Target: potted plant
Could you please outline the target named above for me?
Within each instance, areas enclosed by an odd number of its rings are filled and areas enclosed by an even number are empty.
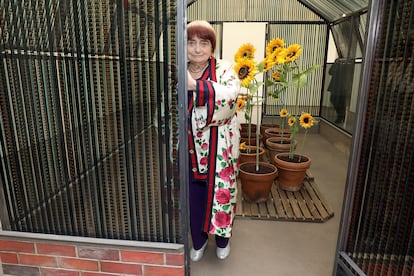
[[[258,74],[268,71],[271,67],[275,65],[268,54],[261,62],[257,63],[254,59],[255,48],[251,43],[247,43],[240,46],[235,55],[235,70],[241,82],[242,87],[246,88],[246,93],[239,98],[238,103],[238,110],[245,110],[245,117],[248,128],[248,142],[252,135],[252,115],[254,105],[261,103],[262,97],[259,93],[259,88],[265,83],[257,79]],[[254,147],[245,143],[241,143],[240,157],[239,161],[243,161],[240,165],[239,174],[242,189],[245,199],[255,202],[259,202],[266,201],[268,197],[276,175],[277,171],[276,167],[272,164],[262,162],[260,157],[263,151],[258,145]],[[243,151],[254,156],[254,160],[244,162],[243,158]],[[256,141],[260,141],[260,128],[256,126],[254,135]],[[256,114],[258,119],[260,114]],[[259,108],[256,112],[259,113]]]
[[[270,89],[268,94],[278,100],[281,93],[286,93],[291,86],[295,94],[295,103],[293,107],[293,112],[289,112],[284,105],[279,115],[283,121],[286,120],[290,134],[288,140],[281,140],[280,143],[288,141],[290,150],[286,153],[276,153],[273,160],[278,170],[278,182],[280,188],[291,191],[296,191],[300,189],[307,170],[310,166],[311,160],[309,157],[295,153],[297,143],[295,137],[301,127],[305,130],[305,136],[302,141],[304,143],[308,129],[318,123],[309,112],[299,112],[299,89],[305,87],[307,83],[307,75],[317,69],[320,65],[314,65],[302,71],[298,65],[297,60],[302,51],[300,44],[293,44],[285,48],[283,39],[276,38],[272,43],[276,49],[274,59],[276,60],[276,64],[269,73],[272,77],[270,81],[266,83]]]

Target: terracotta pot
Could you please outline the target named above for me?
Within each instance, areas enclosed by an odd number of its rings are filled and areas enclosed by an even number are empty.
[[[268,128],[270,129],[266,129],[265,132],[264,139],[266,139],[272,137],[283,137],[290,138],[291,133],[289,129],[285,129],[284,128],[283,133],[281,128]]]
[[[297,191],[301,189],[306,174],[306,170],[310,167],[311,163],[311,159],[303,155],[294,154],[293,159],[289,159],[289,153],[280,153],[275,155],[274,162],[278,170],[278,179],[279,187],[284,190],[291,191]]]
[[[249,124],[247,123],[242,123],[240,124],[241,128],[240,132],[243,133],[248,133],[248,128]],[[251,124],[251,132],[253,136],[256,132],[256,126],[257,128],[256,124]]]
[[[259,170],[256,172],[256,162],[248,162],[240,164],[239,176],[243,193],[244,198],[249,201],[258,203],[267,201],[269,197],[270,191],[275,179],[277,170],[275,166],[271,164],[263,162],[259,162],[258,165]]]
[[[271,128],[279,128],[281,127],[277,124],[261,124],[260,127],[260,132],[264,137],[265,133],[265,130]]]
[[[274,165],[274,159],[277,153],[290,152],[291,142],[292,141],[288,138],[282,137],[270,137],[265,140],[265,148],[268,150],[269,154],[269,158],[273,163]],[[294,149],[295,149],[297,145],[297,141],[295,139],[294,144]]]
[[[247,150],[244,150],[240,149],[239,159],[239,163],[241,164],[247,162],[256,162],[257,147],[256,146],[248,145],[246,147],[251,150],[248,153]],[[261,147],[259,147],[259,161],[263,161],[264,153],[265,155],[265,150]]]
[[[265,132],[267,129],[274,128],[279,128],[279,125],[277,124],[261,124],[260,127],[260,133],[262,136],[262,143],[265,144],[266,136]]]
[[[250,141],[247,134],[241,133],[240,132],[241,136],[240,143],[241,143],[245,142],[247,144],[245,145],[256,146],[258,145],[258,141],[260,142],[262,138],[262,135],[259,134],[259,140],[256,139],[256,133],[252,133],[250,139]]]

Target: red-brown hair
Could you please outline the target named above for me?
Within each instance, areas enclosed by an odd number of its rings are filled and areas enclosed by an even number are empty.
[[[188,40],[192,39],[196,37],[203,39],[209,40],[211,43],[213,52],[215,50],[216,42],[216,35],[214,30],[212,26],[206,21],[193,21],[187,25],[187,36]]]

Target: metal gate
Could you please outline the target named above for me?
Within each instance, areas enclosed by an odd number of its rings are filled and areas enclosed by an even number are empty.
[[[80,1],[43,0],[39,1],[0,1],[0,158],[0,208],[6,210],[1,218],[3,230],[147,241],[176,242],[181,228],[178,224],[179,193],[177,159],[178,114],[174,108],[177,97],[175,63],[175,2],[166,0],[156,1]]]

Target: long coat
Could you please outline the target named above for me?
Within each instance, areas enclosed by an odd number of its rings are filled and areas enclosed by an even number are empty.
[[[188,132],[189,144],[189,152],[191,163],[191,171],[194,179],[206,181],[207,185],[206,206],[203,227],[204,232],[224,237],[230,237],[236,209],[237,185],[238,163],[240,135],[240,125],[237,119],[237,99],[240,88],[240,82],[236,76],[232,64],[212,57],[209,62],[209,66],[200,79],[196,80],[196,91],[189,95],[190,99],[188,110],[189,118]]]

